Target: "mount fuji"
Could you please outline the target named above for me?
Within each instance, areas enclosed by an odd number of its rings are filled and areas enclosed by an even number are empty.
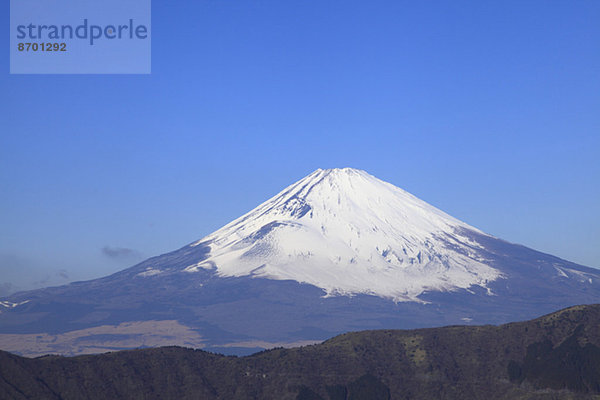
[[[215,269],[220,276],[252,276],[306,283],[322,288],[327,296],[368,294],[400,301],[420,301],[418,296],[427,290],[446,291],[478,285],[484,287],[501,276],[501,272],[485,264],[485,260],[476,253],[477,244],[461,232],[465,230],[481,233],[400,189],[382,181],[362,171],[347,168],[316,171],[242,217],[192,245],[211,247],[207,258],[183,270],[191,273],[201,268]]]
[[[241,355],[263,348],[314,343],[348,330],[427,327],[454,324],[495,324],[532,318],[567,306],[600,302],[600,271],[498,239],[456,219],[399,188],[354,168],[317,170],[244,215],[211,234],[176,251],[158,256],[105,278],[14,294],[0,301],[0,348],[29,356],[51,353],[71,354],[94,353],[127,348],[173,344]]]

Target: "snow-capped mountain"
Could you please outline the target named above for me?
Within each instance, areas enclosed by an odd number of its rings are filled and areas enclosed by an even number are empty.
[[[397,187],[358,170],[348,168],[315,171],[241,217],[213,233],[175,251],[152,258],[105,278],[19,293],[0,299],[0,348],[31,356],[49,353],[78,354],[128,348],[174,344],[238,354],[261,348],[302,344],[322,340],[342,332],[367,329],[426,327],[469,323],[473,324],[498,323],[528,319],[572,305],[600,302],[600,271],[498,239],[450,216]]]
[[[249,212],[191,246],[204,245],[211,247],[207,258],[185,268],[187,272],[216,268],[219,276],[253,276],[279,280],[292,280],[313,285],[325,290],[328,295],[370,294],[399,301],[420,301],[417,296],[425,291],[440,290],[466,289],[473,285],[484,286],[502,276],[500,271],[487,265],[476,251],[478,244],[460,232],[466,230],[479,231],[424,202],[399,188],[378,179],[361,170],[345,168],[315,171]]]

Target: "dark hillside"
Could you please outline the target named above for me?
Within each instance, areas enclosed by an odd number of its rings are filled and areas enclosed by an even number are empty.
[[[116,398],[139,399],[314,399],[336,400],[367,399],[600,399],[600,305],[572,307],[531,321],[495,326],[459,326],[405,331],[397,330],[364,331],[337,336],[319,345],[290,349],[276,349],[241,358],[217,355],[198,350],[172,347],[117,352],[92,356],[64,357],[50,356],[30,360],[0,351],[0,399],[99,399]]]

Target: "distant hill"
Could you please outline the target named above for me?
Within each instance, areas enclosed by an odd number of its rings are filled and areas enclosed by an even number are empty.
[[[534,320],[495,326],[457,326],[411,330],[378,330],[343,334],[321,344],[289,349],[275,349],[244,357],[226,356],[177,347],[169,347],[124,351],[99,355],[71,357],[49,356],[33,359],[24,358],[5,352],[0,352],[0,398],[9,399],[280,399],[372,400],[387,399],[600,399],[600,305],[571,307]]]

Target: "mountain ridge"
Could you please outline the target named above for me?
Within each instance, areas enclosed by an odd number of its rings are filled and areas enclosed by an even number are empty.
[[[320,344],[287,349],[278,348],[243,357],[231,357],[178,347],[131,350],[92,356],[64,357],[50,356],[28,359],[0,351],[0,397],[19,399],[24,398],[118,398],[289,399],[355,400],[402,399],[555,399],[596,399],[600,394],[600,304],[569,307],[529,321],[493,326],[461,326],[408,330],[380,330],[344,333]]]

